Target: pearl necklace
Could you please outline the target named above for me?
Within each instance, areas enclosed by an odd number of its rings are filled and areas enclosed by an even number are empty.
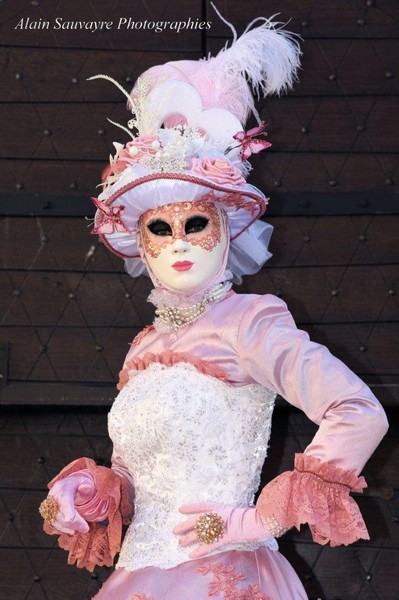
[[[157,308],[155,312],[156,316],[154,323],[156,330],[162,333],[167,332],[175,332],[186,325],[195,321],[211,308],[212,305],[222,300],[231,288],[232,283],[229,281],[220,283],[207,292],[201,300],[187,307],[172,306],[164,308]]]

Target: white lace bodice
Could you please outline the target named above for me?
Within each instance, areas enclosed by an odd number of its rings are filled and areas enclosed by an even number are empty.
[[[206,500],[244,507],[253,503],[268,445],[275,393],[257,384],[234,387],[210,376],[199,373],[192,364],[182,363],[169,367],[154,362],[145,371],[131,371],[129,381],[117,397],[109,414],[109,433],[113,442],[133,477],[135,488],[135,516],[125,538],[117,566],[135,570],[151,565],[168,569],[188,560],[189,549],[178,546],[178,537],[171,532],[184,518],[178,509],[181,504]],[[262,544],[235,544],[234,549],[256,549]],[[274,549],[278,546],[274,539],[263,544]]]

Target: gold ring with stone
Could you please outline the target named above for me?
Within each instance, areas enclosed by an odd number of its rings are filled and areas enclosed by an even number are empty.
[[[196,522],[195,529],[198,540],[202,543],[210,544],[215,542],[219,540],[223,535],[225,528],[223,520],[217,513],[206,513],[198,518]]]
[[[58,504],[53,495],[49,495],[40,505],[39,512],[43,519],[51,524],[55,519],[59,509]]]

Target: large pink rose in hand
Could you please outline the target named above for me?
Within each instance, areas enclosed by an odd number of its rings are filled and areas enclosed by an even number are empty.
[[[193,159],[192,166],[192,172],[205,177],[220,185],[224,185],[234,187],[242,187],[246,182],[239,169],[230,163],[229,161],[214,157],[211,157],[203,159]]]

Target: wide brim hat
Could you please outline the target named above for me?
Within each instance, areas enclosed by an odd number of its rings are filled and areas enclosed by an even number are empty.
[[[104,244],[112,251],[123,259],[140,257],[138,245],[138,226],[140,217],[148,211],[171,203],[194,202],[205,198],[221,207],[227,215],[231,243],[264,214],[268,200],[260,190],[246,182],[240,186],[222,184],[201,176],[192,171],[181,173],[170,172],[160,173],[146,172],[145,168],[136,167],[135,169],[126,169],[110,192],[103,201],[103,205],[112,211],[97,210],[95,221],[95,228]],[[109,233],[101,233],[101,226],[112,218],[113,213],[118,215],[126,231],[116,230]]]
[[[133,116],[127,127],[113,123],[129,134],[131,141],[124,145],[114,143],[117,150],[103,176],[103,192],[93,200],[97,208],[93,233],[98,234],[105,245],[132,267],[127,270],[134,276],[145,270],[137,266],[140,259],[139,220],[144,213],[167,204],[203,200],[212,201],[223,209],[226,215],[230,234],[232,260],[230,266],[236,275],[256,272],[270,255],[267,249],[272,227],[258,220],[265,212],[268,200],[263,192],[245,181],[251,168],[247,157],[271,145],[263,139],[265,125],[258,120],[259,126],[245,132],[243,128],[249,112],[256,112],[248,79],[257,93],[263,95],[284,91],[292,84],[298,67],[300,50],[290,33],[281,30],[280,24],[261,18],[262,24],[251,31],[252,23],[238,40],[234,29],[234,42],[230,48],[224,48],[217,56],[197,61],[178,61],[151,68],[138,79],[130,95],[115,80],[103,75],[92,77],[110,80],[124,93]]]

